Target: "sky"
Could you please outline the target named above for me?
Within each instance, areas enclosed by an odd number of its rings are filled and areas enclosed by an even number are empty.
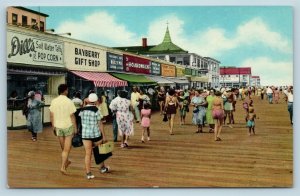
[[[148,45],[156,45],[162,42],[166,29],[168,23],[172,42],[191,53],[195,53],[201,56],[206,56],[211,57],[220,61],[222,66],[252,67],[252,75],[256,75],[260,76],[262,85],[293,85],[293,9],[289,6],[85,6],[38,6],[28,6],[26,7],[50,15],[47,19],[47,29],[55,28],[55,33],[72,32],[72,38],[110,47],[125,46],[134,46],[141,45],[143,37],[147,37]]]

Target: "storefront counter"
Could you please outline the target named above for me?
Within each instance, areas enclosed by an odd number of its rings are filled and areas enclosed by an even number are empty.
[[[26,117],[23,115],[22,110],[23,109],[8,109],[7,111],[7,115],[6,119],[7,123],[7,129],[11,130],[22,129],[27,128],[26,123]],[[50,111],[49,109],[50,105],[45,105],[45,106],[41,108],[42,121],[44,125],[49,125],[50,123]]]

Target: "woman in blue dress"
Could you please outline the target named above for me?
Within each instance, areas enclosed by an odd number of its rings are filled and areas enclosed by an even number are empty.
[[[192,123],[196,125],[197,125],[198,130],[194,133],[201,133],[203,132],[202,127],[204,123],[204,118],[206,114],[206,107],[207,103],[204,97],[200,96],[201,93],[203,93],[199,90],[196,90],[195,92],[195,96],[193,97],[191,101],[191,105],[194,107],[193,110],[193,114]]]
[[[43,128],[41,116],[41,108],[44,104],[44,103],[36,99],[35,98],[35,93],[34,91],[30,91],[28,94],[28,99],[27,106],[28,110],[27,123],[28,130],[32,133],[32,141],[36,141],[37,139],[37,133],[38,133],[42,132]]]

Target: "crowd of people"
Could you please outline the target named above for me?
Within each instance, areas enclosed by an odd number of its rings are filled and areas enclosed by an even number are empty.
[[[158,107],[160,115],[165,117],[168,122],[169,134],[172,135],[176,134],[176,127],[174,128],[175,115],[179,112],[180,118],[180,125],[186,125],[186,114],[192,111],[192,124],[195,125],[195,133],[199,134],[204,131],[203,126],[208,125],[208,133],[214,133],[214,140],[217,142],[222,141],[221,136],[222,128],[224,125],[231,128],[235,124],[234,115],[236,108],[236,103],[238,99],[242,101],[245,112],[245,117],[246,125],[249,129],[249,135],[255,135],[255,119],[258,118],[255,112],[252,96],[259,96],[262,100],[266,94],[268,102],[278,104],[281,92],[283,95],[289,111],[291,124],[293,124],[293,88],[292,86],[281,89],[271,86],[260,88],[245,87],[241,88],[199,89],[179,89],[158,87],[150,95],[148,91],[142,90],[135,86],[132,89],[131,93],[125,90],[119,90],[116,97],[108,102],[104,92],[98,96],[92,89],[86,98],[82,99],[80,92],[74,94],[72,99],[68,99],[68,88],[66,84],[61,84],[58,88],[59,96],[52,101],[50,107],[50,120],[54,133],[58,138],[62,152],[61,157],[61,167],[60,171],[64,174],[67,174],[67,169],[70,164],[69,155],[72,145],[72,137],[76,134],[80,134],[85,151],[85,164],[86,178],[91,179],[95,177],[91,171],[91,167],[92,153],[101,173],[106,173],[111,169],[104,162],[108,157],[103,159],[99,153],[98,145],[107,142],[103,124],[108,121],[108,116],[112,116],[113,141],[117,142],[119,136],[121,140],[120,148],[129,148],[128,139],[134,133],[134,129],[137,125],[142,127],[141,138],[141,142],[151,141],[150,136],[151,117],[152,109]],[[43,105],[43,101],[35,98],[35,93],[31,90],[28,94],[27,113],[26,113],[28,128],[32,135],[32,140],[37,141],[37,133],[42,131],[42,123],[40,117],[40,109]]]

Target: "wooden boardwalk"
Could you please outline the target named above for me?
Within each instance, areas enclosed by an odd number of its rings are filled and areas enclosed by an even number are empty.
[[[140,142],[141,127],[136,123],[135,128],[135,135],[129,139],[130,149],[123,149],[119,148],[119,142],[115,144],[113,155],[106,163],[112,168],[111,173],[101,174],[94,162],[92,170],[96,178],[92,180],[85,179],[84,162],[84,147],[72,148],[70,156],[72,163],[68,170],[69,175],[61,175],[60,170],[60,148],[56,137],[54,137],[49,127],[45,128],[42,134],[38,134],[38,142],[32,142],[30,133],[25,130],[9,130],[7,135],[8,143],[7,151],[8,171],[8,186],[12,188],[40,188],[44,187],[51,188],[83,188],[92,187],[96,188],[111,187],[293,187],[293,130],[290,124],[287,109],[287,105],[284,103],[269,105],[266,100],[260,100],[255,97],[254,102],[255,110],[259,117],[256,121],[256,136],[248,136],[244,120],[244,112],[242,108],[242,102],[238,101],[235,115],[236,123],[232,128],[224,127],[221,137],[223,141],[215,143],[213,134],[208,132],[208,127],[204,128],[205,133],[195,134],[196,128],[191,123],[191,111],[187,118],[188,125],[180,126],[176,121],[175,135],[169,136],[167,123],[162,122],[162,117],[157,112],[152,116],[151,133],[151,141],[144,144]],[[110,123],[104,126],[108,138],[112,139],[112,128]],[[179,120],[179,114],[175,117]]]

